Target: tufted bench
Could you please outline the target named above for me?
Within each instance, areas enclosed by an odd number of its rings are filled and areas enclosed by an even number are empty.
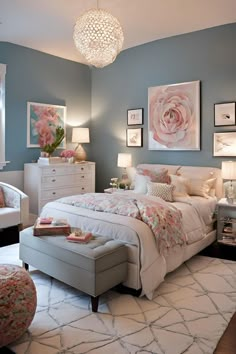
[[[126,280],[127,274],[127,248],[123,243],[103,236],[96,236],[86,244],[81,244],[68,242],[64,236],[33,236],[32,226],[20,232],[20,258],[24,263],[26,268],[30,265],[47,274],[69,285],[90,295],[91,297],[92,311],[97,312],[99,296],[106,291]]]

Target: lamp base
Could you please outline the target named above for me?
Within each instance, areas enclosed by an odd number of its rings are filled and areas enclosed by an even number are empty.
[[[85,161],[87,157],[86,154],[86,152],[80,143],[76,149],[75,148],[76,153],[75,160],[78,161]]]

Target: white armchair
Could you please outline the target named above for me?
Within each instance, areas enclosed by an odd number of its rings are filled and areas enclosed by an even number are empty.
[[[29,217],[29,200],[28,196],[17,188],[13,186],[6,183],[0,182],[0,186],[3,190],[5,202],[5,207],[0,208],[0,230],[8,228],[13,226],[17,226],[18,231],[22,229],[23,225],[27,225]],[[0,237],[1,239],[1,232]]]

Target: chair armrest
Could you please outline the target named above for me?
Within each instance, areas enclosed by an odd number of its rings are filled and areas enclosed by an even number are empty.
[[[3,189],[5,202],[6,206],[9,207],[15,208],[20,210],[20,214],[21,224],[25,224],[25,226],[28,222],[29,214],[29,197],[23,192],[17,188],[13,186],[6,183],[0,182],[0,187]]]

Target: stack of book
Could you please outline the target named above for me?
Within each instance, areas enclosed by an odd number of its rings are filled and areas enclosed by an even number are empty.
[[[62,163],[63,161],[61,157],[39,157],[38,162],[39,165],[48,165],[53,164]]]
[[[71,232],[71,228],[66,219],[55,219],[50,217],[46,218],[43,218],[39,217],[36,221],[33,228],[33,235],[36,236],[43,236],[50,235],[48,236],[55,235],[63,235],[68,236]]]
[[[88,232],[84,232],[80,229],[76,229],[78,230],[73,232],[65,238],[70,242],[83,243],[87,243],[91,240],[92,236],[92,233]]]

